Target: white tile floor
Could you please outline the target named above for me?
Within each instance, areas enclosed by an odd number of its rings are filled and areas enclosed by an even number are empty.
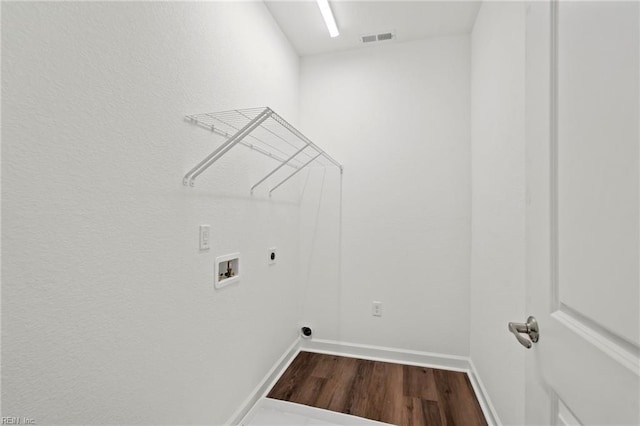
[[[388,424],[358,417],[288,402],[265,398],[261,398],[241,423],[242,426],[340,426],[363,425],[379,426]]]

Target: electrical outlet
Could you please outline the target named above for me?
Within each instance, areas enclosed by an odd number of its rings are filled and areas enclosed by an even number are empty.
[[[276,262],[276,257],[277,251],[276,247],[273,247],[268,249],[268,264],[271,265],[275,264]]]
[[[381,317],[382,315],[382,302],[378,301],[373,301],[372,304],[372,315],[375,316]]]
[[[200,250],[208,250],[210,247],[210,226],[208,225],[201,225],[200,227],[199,240],[199,246]]]

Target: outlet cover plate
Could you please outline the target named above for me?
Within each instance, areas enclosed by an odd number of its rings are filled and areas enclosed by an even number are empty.
[[[206,250],[210,249],[210,225],[200,225],[199,232],[199,249],[202,250]]]
[[[378,301],[373,301],[372,304],[372,315],[374,316],[381,317],[382,315],[382,302]]]

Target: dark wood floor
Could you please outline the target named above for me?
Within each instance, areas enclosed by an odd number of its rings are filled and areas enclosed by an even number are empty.
[[[470,426],[487,425],[466,373],[373,361],[301,351],[270,392],[267,397],[330,410],[398,425],[459,425]]]

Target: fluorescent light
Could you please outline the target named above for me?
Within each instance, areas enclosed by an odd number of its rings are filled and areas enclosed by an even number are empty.
[[[338,37],[339,33],[334,17],[329,4],[327,0],[316,0],[328,30],[331,37]]]

